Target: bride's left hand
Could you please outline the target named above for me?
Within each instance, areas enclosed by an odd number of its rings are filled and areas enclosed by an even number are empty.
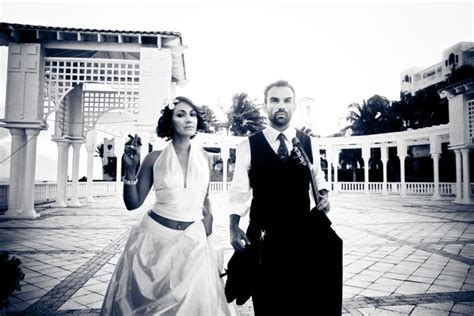
[[[211,214],[207,214],[203,219],[202,221],[204,225],[206,233],[206,236],[210,236],[212,233],[213,215]]]

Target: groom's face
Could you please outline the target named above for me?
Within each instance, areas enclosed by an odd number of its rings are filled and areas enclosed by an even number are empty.
[[[265,102],[264,108],[268,116],[269,120],[274,127],[282,127],[286,128],[289,124],[291,120],[293,113],[296,108],[293,91],[288,87],[280,87],[276,86],[271,88],[268,92]]]

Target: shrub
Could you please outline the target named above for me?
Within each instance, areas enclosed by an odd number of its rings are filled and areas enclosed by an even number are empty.
[[[8,298],[15,290],[21,290],[20,282],[24,279],[24,274],[20,268],[21,262],[18,258],[14,257],[10,257],[9,252],[0,252],[0,280],[2,280],[2,285],[0,288],[0,308],[7,307],[9,303]]]

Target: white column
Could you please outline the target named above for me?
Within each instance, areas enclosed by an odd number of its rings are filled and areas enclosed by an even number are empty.
[[[405,159],[407,155],[407,146],[405,141],[403,140],[402,140],[398,142],[397,149],[397,154],[399,158],[400,162],[400,186],[401,186],[400,190],[400,194],[403,198],[404,197],[406,196],[406,192],[405,173]]]
[[[406,191],[405,172],[405,161],[406,155],[399,155],[400,163],[400,195],[403,197],[407,196],[406,195]]]
[[[434,183],[434,190],[433,194],[432,199],[436,200],[440,199],[439,180],[439,162],[440,154],[438,153],[433,153],[432,152],[431,157],[433,161]]]
[[[223,162],[223,190],[226,191],[227,185],[227,174],[228,170],[227,166],[227,162],[229,158],[229,148],[225,147],[221,147],[221,158]]]
[[[471,202],[470,171],[470,166],[469,151],[471,151],[467,148],[462,148],[464,149],[461,149],[462,158],[463,180],[463,195],[462,204],[470,204]]]
[[[456,196],[454,201],[452,202],[457,203],[461,203],[462,199],[462,160],[461,153],[460,149],[455,149],[454,151],[455,155],[456,167]]]
[[[64,166],[65,162],[68,158],[66,152],[67,146],[69,146],[68,142],[64,141],[56,141],[58,149],[57,172],[57,183],[56,200],[53,207],[66,207],[67,205],[65,199],[65,192],[67,188],[66,176]]]
[[[71,200],[69,204],[70,207],[80,207],[81,205],[79,202],[78,185],[79,171],[80,153],[80,149],[82,145],[82,143],[78,142],[74,142],[72,143],[73,151],[73,158],[72,175]]]
[[[122,162],[122,158],[121,160],[124,151],[125,143],[124,145],[125,141],[124,138],[120,136],[116,136],[115,139],[115,145],[116,163],[116,179],[117,185],[120,185],[122,180],[121,178]],[[148,144],[145,149],[148,150]]]
[[[326,154],[327,172],[328,170],[327,177],[327,181],[329,185],[330,189],[332,186],[332,162],[333,150],[332,146],[327,146],[326,149]],[[314,160],[314,157],[313,158]]]
[[[86,147],[87,153],[87,173],[86,194],[86,202],[93,202],[93,167],[94,149],[92,148]]]
[[[96,144],[96,134],[95,130],[92,130],[87,133],[86,138],[86,145],[85,143],[87,154],[87,173],[86,194],[86,202],[93,202],[93,175],[94,155]]]
[[[10,171],[9,183],[8,208],[4,215],[14,217],[20,215],[22,210],[21,193],[23,192],[24,184],[23,180],[24,178],[21,174],[22,170],[24,170],[24,149],[23,151],[26,141],[26,136],[23,129],[10,129],[11,139],[12,137],[11,144]]]
[[[364,192],[365,194],[369,194],[369,161],[371,156],[370,153],[370,146],[366,145],[365,144],[362,148],[362,157],[364,161]]]
[[[431,157],[433,161],[433,175],[434,189],[432,199],[436,200],[440,199],[439,180],[439,160],[441,152],[442,152],[441,143],[439,136],[435,135],[431,135],[430,138],[430,149]]]
[[[333,191],[337,193],[339,191],[338,178],[338,169],[339,161],[340,149],[338,148],[334,148],[333,151],[333,157],[334,175],[334,182]]]
[[[26,144],[25,169],[24,179],[25,181],[25,185],[23,193],[23,209],[21,213],[22,218],[34,219],[39,217],[40,215],[35,212],[34,205],[35,177],[36,158],[36,154],[37,136],[41,130],[33,129],[25,129],[27,143]]]
[[[386,145],[382,145],[380,149],[381,151],[381,160],[383,167],[383,180],[382,191],[382,195],[388,195],[388,191],[387,188],[388,184],[387,177],[387,172],[388,152],[388,148]]]
[[[67,205],[68,189],[69,185],[68,184],[68,175],[69,169],[68,171],[69,159],[69,150],[71,146],[71,144],[68,140],[64,149],[65,154],[64,154],[65,159],[64,159],[62,167],[63,169],[63,181],[65,189],[63,193],[63,199],[66,203]]]

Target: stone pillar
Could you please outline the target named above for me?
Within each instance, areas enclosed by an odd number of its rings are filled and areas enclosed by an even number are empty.
[[[456,196],[454,201],[452,202],[457,203],[461,203],[462,201],[462,163],[461,150],[459,149],[454,149],[456,165]]]
[[[93,202],[93,175],[94,155],[96,144],[96,130],[90,130],[86,135],[86,141],[85,146],[87,153],[87,173],[86,178],[87,176],[86,189],[86,196],[85,200],[89,203]]]
[[[22,197],[21,195],[24,190],[24,176],[21,174],[24,169],[24,155],[25,153],[24,148],[26,141],[26,136],[24,130],[19,128],[11,128],[10,132],[12,140],[11,141],[10,173],[9,182],[8,209],[4,215],[7,216],[15,217],[20,215],[22,211]]]
[[[471,200],[470,171],[470,166],[469,151],[471,151],[467,148],[462,148],[464,149],[461,149],[462,158],[463,180],[463,193],[462,204],[471,204]]]
[[[87,133],[86,138],[86,145],[85,143],[87,154],[87,173],[86,196],[86,202],[93,202],[93,178],[94,158],[94,154],[96,146],[96,130],[92,130]]]
[[[94,155],[94,148],[90,148],[88,147],[86,148],[87,152],[87,173],[86,194],[86,202],[90,203],[94,201],[93,196],[93,175]]]
[[[66,144],[64,151],[65,151],[65,159],[63,163],[63,174],[65,186],[64,194],[63,198],[67,205],[68,190],[69,191],[68,177],[69,167],[68,169],[69,161],[69,150],[71,146],[71,143],[68,141]]]
[[[388,191],[387,186],[388,186],[387,173],[388,153],[388,148],[386,145],[382,145],[380,149],[381,151],[381,160],[383,167],[383,178],[382,191],[382,195],[388,195]]]
[[[229,157],[229,148],[225,147],[221,147],[221,158],[223,162],[223,190],[226,191],[227,185],[227,175],[228,169],[227,164]]]
[[[332,162],[333,150],[332,146],[327,146],[326,149],[326,153],[327,171],[327,181],[329,185],[330,189],[332,186]],[[313,158],[313,163],[314,161],[314,156]]]
[[[25,129],[26,137],[27,141],[26,145],[25,168],[25,172],[24,177],[25,185],[23,193],[23,209],[21,213],[22,218],[34,219],[39,217],[34,208],[35,177],[36,157],[36,153],[37,137],[40,131],[41,130],[35,129]]]
[[[121,159],[124,152],[125,142],[124,138],[120,136],[116,136],[115,139],[115,147],[116,161],[117,161],[116,165],[117,169],[116,170],[116,179],[117,185],[120,185],[122,180],[121,176],[122,164],[122,159]],[[142,147],[142,151],[146,148],[143,156],[145,156],[145,152],[147,152],[148,148],[148,143],[147,145]]]
[[[404,197],[406,196],[406,192],[405,173],[405,159],[407,155],[407,147],[406,142],[402,140],[403,141],[399,141],[397,148],[397,154],[400,160],[400,194],[403,198]]]
[[[364,145],[362,148],[362,157],[364,161],[364,192],[365,194],[369,194],[369,162],[371,155],[370,150],[370,146],[368,145]]]
[[[434,190],[432,198],[433,200],[437,200],[440,199],[440,190],[439,185],[440,187],[439,180],[439,162],[440,154],[438,153],[433,153],[432,152],[431,157],[433,161],[434,183]]]
[[[152,131],[158,119],[160,111],[165,105],[165,100],[171,98],[172,66],[172,57],[170,49],[163,49],[147,47],[141,47],[140,50],[139,105],[136,126],[146,126],[150,127],[149,131]],[[140,135],[144,141],[143,135]]]
[[[54,204],[55,207],[65,207],[67,206],[65,198],[65,193],[67,189],[67,185],[66,174],[67,170],[65,170],[64,165],[67,164],[68,157],[67,154],[67,148],[69,145],[68,141],[59,140],[56,141],[58,148],[57,172],[57,185],[56,200]]]
[[[333,157],[334,175],[334,180],[333,191],[337,193],[339,191],[338,178],[338,167],[339,161],[340,149],[338,148],[334,148],[333,151]]]
[[[433,180],[434,184],[434,189],[432,199],[436,200],[440,199],[439,178],[439,160],[441,152],[442,152],[440,139],[437,135],[433,135],[431,136],[430,137],[430,149],[431,157],[433,161],[433,174],[434,176]]]
[[[70,207],[80,207],[81,205],[79,201],[78,182],[79,175],[80,151],[82,144],[81,142],[74,142],[72,143],[73,151],[73,156],[72,177],[71,196],[71,200],[69,204]]]

